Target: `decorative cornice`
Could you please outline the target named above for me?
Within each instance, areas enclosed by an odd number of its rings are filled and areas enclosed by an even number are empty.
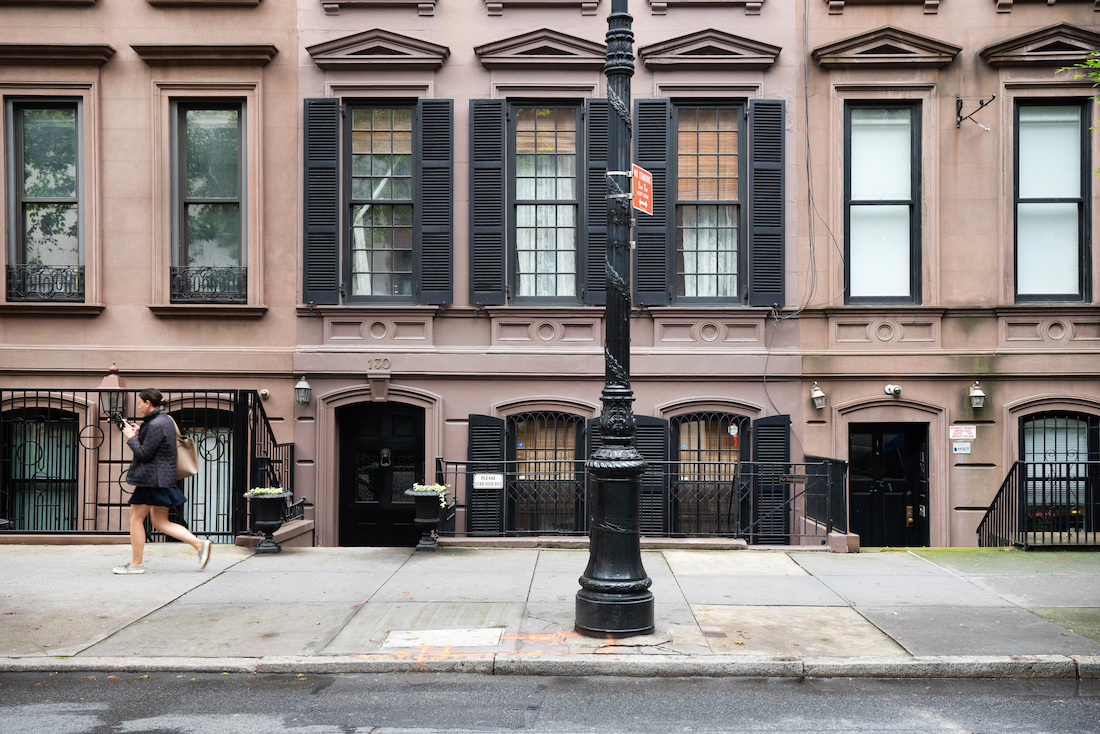
[[[648,69],[675,69],[764,70],[774,64],[782,48],[712,29],[708,29],[640,48],[637,55]]]
[[[416,7],[420,16],[433,16],[436,3],[436,0],[321,0],[324,12],[329,15],[338,15],[342,9],[355,8],[402,7]]]
[[[996,5],[996,12],[1001,13],[1008,13],[1012,11],[1013,5],[1013,0],[993,0]],[[1015,0],[1018,2],[1041,2],[1047,5],[1054,5],[1057,0]],[[1094,10],[1100,12],[1100,0],[1079,0],[1083,2],[1093,2]],[[1071,2],[1074,0],[1060,0],[1064,3]]]
[[[145,63],[151,66],[185,65],[192,66],[266,66],[278,52],[274,45],[246,45],[236,44],[214,45],[188,45],[159,44],[155,45],[132,45],[131,47]]]
[[[176,6],[231,7],[251,7],[258,6],[261,0],[147,0],[148,4],[155,6]]]
[[[1065,23],[1061,23],[1031,32],[985,48],[978,53],[990,66],[1067,66],[1083,61],[1100,47],[1100,34]]]
[[[828,68],[878,68],[895,66],[937,68],[947,65],[957,56],[961,47],[894,27],[888,26],[819,47],[812,52],[812,57],[822,66]]]
[[[580,7],[582,15],[596,15],[599,0],[485,0],[488,16],[501,16],[505,6],[518,7],[541,7],[545,8],[574,7]]]
[[[451,53],[447,47],[377,28],[360,33],[311,46],[306,49],[317,66],[325,70],[408,69],[436,69],[442,66]]]
[[[47,6],[87,6],[94,5],[97,0],[0,0],[0,5]]]
[[[0,43],[0,65],[34,65],[57,66],[66,65],[103,66],[115,53],[115,49],[105,44],[12,44]]]
[[[711,6],[717,8],[724,7],[743,6],[747,15],[760,15],[763,4],[767,0],[650,0],[651,10],[651,15],[666,15],[668,6]]]
[[[846,4],[855,5],[884,5],[889,4],[898,5],[905,4],[924,5],[924,14],[937,14],[941,0],[825,0],[828,4],[830,14],[843,14],[844,10]]]
[[[485,68],[508,68],[603,69],[605,62],[606,46],[546,28],[475,47],[474,51]]]

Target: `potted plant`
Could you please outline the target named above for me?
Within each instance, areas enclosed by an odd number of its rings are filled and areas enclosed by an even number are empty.
[[[251,525],[253,530],[261,533],[265,536],[255,550],[257,554],[280,553],[281,547],[274,541],[273,534],[282,526],[287,499],[292,493],[280,487],[255,487],[245,493],[244,497],[250,500],[251,516]]]
[[[414,499],[416,513],[413,524],[422,532],[422,536],[416,547],[416,551],[436,551],[438,547],[436,531],[440,523],[440,509],[446,507],[446,497],[449,485],[443,484],[425,484],[414,483],[411,489],[406,490],[404,494]]]

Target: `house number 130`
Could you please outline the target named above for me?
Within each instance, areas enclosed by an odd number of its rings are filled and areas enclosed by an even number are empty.
[[[391,362],[389,358],[372,358],[370,361],[370,369],[379,370],[377,369],[388,370],[391,366]]]

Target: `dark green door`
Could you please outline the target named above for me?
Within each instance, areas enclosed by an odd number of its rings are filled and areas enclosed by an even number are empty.
[[[423,482],[424,452],[424,412],[422,408],[396,403],[368,403],[340,408],[337,414],[340,439],[340,546],[414,546],[421,535],[413,525],[414,505],[403,493],[415,482]]]
[[[929,542],[929,521],[927,464],[928,424],[903,423],[883,424],[852,424],[849,429],[850,497],[850,530],[860,536],[860,545],[867,547],[900,546],[927,546]]]

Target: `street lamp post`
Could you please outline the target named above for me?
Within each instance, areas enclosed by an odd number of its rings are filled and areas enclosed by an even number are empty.
[[[629,180],[631,131],[630,112],[630,80],[633,73],[633,36],[627,0],[612,0],[608,22],[606,62],[608,109],[608,200],[605,326],[605,382],[599,426],[601,442],[585,465],[594,481],[589,564],[578,582],[582,588],[576,594],[575,628],[579,633],[597,637],[647,634],[654,630],[654,598],[641,560],[639,526],[639,502],[646,463],[634,445],[636,425],[632,408],[634,398],[630,383],[630,296],[629,292],[631,205]]]

